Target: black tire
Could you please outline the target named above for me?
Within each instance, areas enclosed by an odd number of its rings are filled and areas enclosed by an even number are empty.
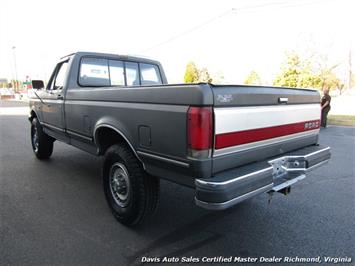
[[[33,151],[38,159],[47,159],[52,155],[53,149],[53,145],[54,139],[43,132],[43,129],[39,122],[37,118],[33,118],[31,125],[31,142]]]
[[[141,164],[129,148],[125,145],[116,144],[112,146],[106,151],[103,166],[103,186],[106,199],[111,210],[116,219],[121,223],[129,226],[139,224],[148,216],[152,215],[156,209],[159,198],[160,183],[158,178],[153,177],[146,174]]]

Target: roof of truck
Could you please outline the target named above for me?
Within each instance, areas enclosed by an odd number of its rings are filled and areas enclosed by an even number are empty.
[[[160,62],[158,61],[143,57],[140,57],[128,55],[123,55],[107,53],[92,52],[82,51],[78,51],[73,53],[61,57],[61,59],[64,59],[73,56],[78,56],[82,57],[83,56],[102,57],[119,59],[124,60],[130,60],[134,61],[151,63],[160,64]]]

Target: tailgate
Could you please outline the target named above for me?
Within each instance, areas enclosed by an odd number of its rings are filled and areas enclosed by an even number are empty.
[[[213,174],[242,165],[261,160],[317,143],[320,124],[320,100],[319,93],[314,90],[306,90],[285,88],[265,87],[239,86],[212,86],[214,98],[215,140],[214,139],[213,162]]]

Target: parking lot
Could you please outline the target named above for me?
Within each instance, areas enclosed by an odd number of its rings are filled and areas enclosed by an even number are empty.
[[[111,214],[104,197],[101,181],[101,158],[95,157],[62,143],[56,142],[53,155],[49,161],[38,161],[32,153],[29,134],[30,125],[25,114],[18,111],[24,104],[13,102],[0,102],[0,107],[4,109],[0,117],[0,265],[34,264],[39,265],[132,265],[139,264],[143,257],[205,257],[223,256],[258,257],[288,256],[309,257],[325,256],[338,257],[354,257],[355,169],[355,128],[330,126],[320,132],[320,142],[332,147],[332,159],[327,165],[310,173],[307,178],[294,186],[290,194],[286,197],[280,194],[274,195],[269,205],[267,194],[260,195],[225,211],[211,212],[194,205],[194,191],[165,181],[161,181],[161,199],[157,213],[143,224],[135,228],[128,228],[118,223]],[[12,114],[10,108],[17,108]]]

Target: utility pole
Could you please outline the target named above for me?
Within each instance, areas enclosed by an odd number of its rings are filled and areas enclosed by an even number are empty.
[[[351,54],[351,50],[349,50],[349,60],[348,64],[349,70],[348,85],[348,89],[351,89],[352,83],[352,69]]]
[[[16,54],[16,46],[12,46],[13,54],[14,63],[15,79],[14,85],[15,93],[18,92],[18,82],[17,69]]]

